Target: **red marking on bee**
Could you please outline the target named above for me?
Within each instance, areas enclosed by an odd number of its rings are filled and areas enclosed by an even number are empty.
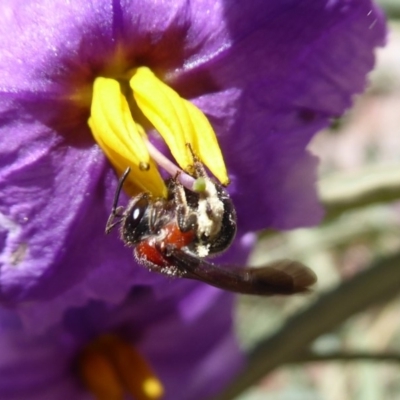
[[[168,233],[163,241],[164,245],[174,245],[176,249],[181,249],[186,246],[193,242],[195,238],[195,234],[193,230],[190,230],[186,232],[182,232],[176,223],[176,222],[169,223],[164,229]]]
[[[148,266],[152,265],[153,267],[158,266],[163,268],[169,266],[170,262],[165,258],[163,253],[168,246],[173,246],[177,249],[181,249],[194,241],[194,231],[182,232],[174,221],[165,226],[158,235],[161,239],[157,240],[157,238],[150,237],[138,243],[135,248],[135,256],[138,261],[144,263]]]
[[[151,264],[162,268],[167,266],[168,262],[164,258],[161,252],[150,243],[148,239],[139,243],[135,248],[134,253],[136,258],[138,262],[146,264],[150,262],[149,268]]]

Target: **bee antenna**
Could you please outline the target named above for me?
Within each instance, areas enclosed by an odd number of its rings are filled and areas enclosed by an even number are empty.
[[[115,217],[119,217],[122,215],[119,215],[120,207],[117,207],[117,206],[122,188],[125,181],[131,170],[131,169],[132,168],[128,167],[123,174],[119,180],[118,185],[115,192],[114,197],[112,208],[106,226],[106,230],[105,228],[106,233],[109,233],[112,228],[119,223],[120,223],[121,220],[114,222]]]
[[[111,213],[115,214],[121,191],[124,183],[131,170],[131,169],[129,166],[125,171],[124,173],[119,180],[118,184],[114,197],[112,209]]]

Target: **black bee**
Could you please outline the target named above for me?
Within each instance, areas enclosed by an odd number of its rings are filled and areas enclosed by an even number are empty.
[[[149,193],[142,193],[132,198],[126,207],[117,207],[119,196],[124,182],[130,171],[129,167],[120,179],[115,195],[113,207],[106,226],[106,234],[117,224],[121,224],[120,231],[122,240],[128,245],[134,247],[134,254],[137,261],[151,270],[175,277],[180,277],[198,280],[223,289],[240,293],[259,295],[292,294],[302,292],[307,292],[317,279],[313,271],[299,262],[290,260],[282,260],[260,267],[244,267],[228,265],[221,266],[207,260],[206,258],[220,253],[227,249],[235,237],[237,224],[235,208],[229,195],[222,185],[208,177],[201,162],[194,155],[193,176],[202,188],[196,191],[188,189],[181,184],[178,176],[168,181],[168,198],[155,198]]]

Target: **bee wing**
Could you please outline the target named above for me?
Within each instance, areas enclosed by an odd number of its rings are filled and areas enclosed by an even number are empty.
[[[270,263],[260,267],[251,267],[241,268],[229,265],[220,266],[198,257],[191,253],[176,249],[169,249],[167,257],[170,263],[179,269],[184,275],[184,277],[201,281],[226,290],[239,293],[257,295],[287,295],[309,291],[309,287],[317,281],[317,277],[313,271],[299,262],[285,259]]]

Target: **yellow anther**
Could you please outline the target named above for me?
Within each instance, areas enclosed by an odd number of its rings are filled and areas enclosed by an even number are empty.
[[[98,338],[88,346],[82,353],[79,364],[81,376],[88,389],[95,395],[97,400],[122,400],[124,393],[131,395],[136,400],[160,400],[164,393],[163,386],[154,374],[145,359],[133,347],[116,336],[109,335],[105,335]]]
[[[143,383],[143,391],[147,396],[150,399],[158,399],[162,396],[164,391],[162,386],[158,380],[153,378],[147,378]]]
[[[155,164],[150,157],[142,135],[132,117],[127,100],[122,94],[120,85],[116,80],[99,77],[94,82],[91,116],[88,122],[94,137],[120,176],[130,166],[132,171],[128,177],[127,184],[124,188],[131,196],[139,191],[149,191],[158,196],[166,196],[166,188]]]
[[[166,162],[155,158],[153,150],[151,158],[148,150],[149,142],[142,126],[133,118],[138,118],[146,124],[154,127],[164,139],[177,163],[187,172],[192,173],[193,157],[187,145],[190,144],[191,149],[216,177],[224,184],[228,184],[228,177],[222,154],[214,132],[208,120],[200,110],[191,103],[179,96],[175,91],[160,80],[146,67],[141,67],[128,72],[130,89],[127,84],[123,92],[120,82],[114,79],[99,77],[94,82],[90,117],[88,123],[95,139],[110,161],[120,176],[130,166],[131,172],[128,177],[124,188],[131,196],[144,191],[150,192],[154,195],[166,197],[167,189],[164,182],[159,173],[156,162],[160,163],[171,175],[175,175],[175,171],[171,171]],[[134,101],[135,105],[131,108],[136,109],[133,116],[129,103]],[[133,93],[133,98],[127,99],[123,93],[128,92],[127,96],[132,96],[131,89]]]
[[[86,386],[95,396],[97,400],[122,400],[124,395],[124,389],[114,368],[111,363],[106,357],[106,356],[93,349],[86,349],[81,355],[79,364],[80,374],[82,379]]]
[[[224,184],[228,183],[228,177],[222,154],[215,134],[211,125],[206,117],[198,108],[188,101],[180,97],[179,94],[156,77],[148,67],[141,67],[134,70],[130,83],[136,103],[143,113],[164,139],[176,161],[187,172],[193,164],[192,156],[186,144],[190,144],[194,152],[218,179]]]

